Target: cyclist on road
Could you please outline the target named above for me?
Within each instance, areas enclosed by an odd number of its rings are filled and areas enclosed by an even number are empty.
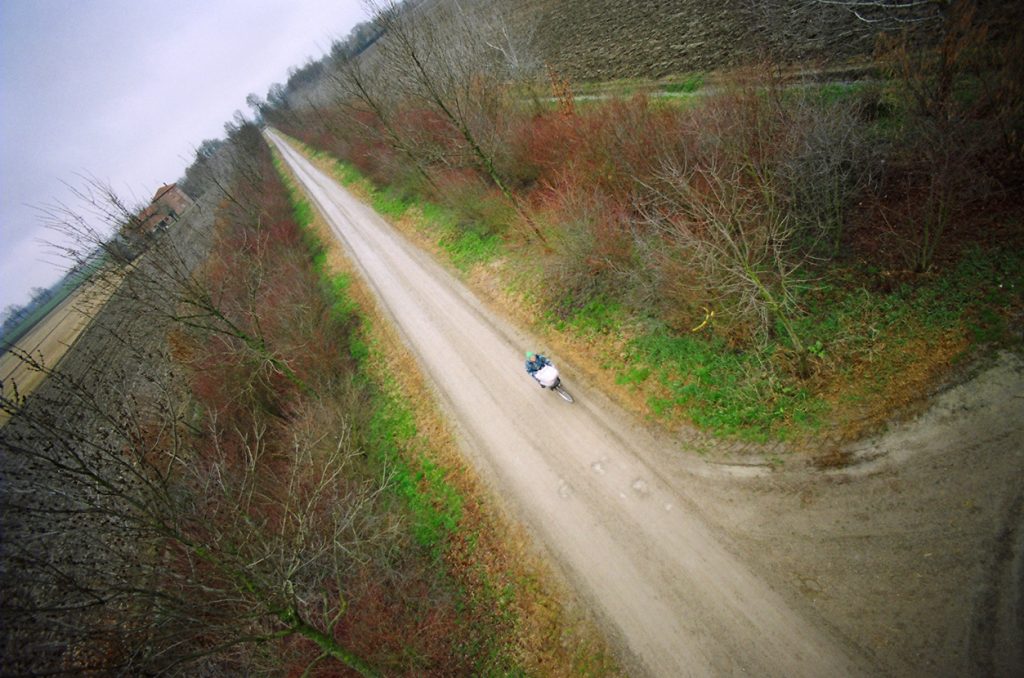
[[[552,364],[548,358],[541,354],[527,351],[526,356],[525,368],[527,372],[532,377],[536,379],[536,372],[537,372],[544,367]],[[541,388],[545,387],[538,382]]]

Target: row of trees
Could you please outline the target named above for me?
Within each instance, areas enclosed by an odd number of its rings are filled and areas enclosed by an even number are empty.
[[[656,315],[682,329],[707,306],[717,308],[717,327],[738,344],[761,344],[780,334],[797,356],[797,371],[807,373],[807,350],[794,322],[801,309],[801,290],[831,262],[866,255],[865,247],[884,252],[884,266],[926,272],[934,268],[955,226],[964,234],[984,205],[1001,204],[1020,180],[1020,41],[992,41],[970,0],[945,3],[839,3],[865,20],[890,28],[880,44],[879,67],[891,76],[895,86],[863,85],[857,94],[830,98],[813,89],[793,88],[771,64],[738,71],[686,108],[663,105],[646,98],[580,105],[555,86],[556,107],[542,92],[544,75],[557,86],[558,74],[542,73],[531,49],[530,31],[483,3],[440,2],[416,10],[394,4],[375,5],[373,22],[383,33],[367,51],[336,49],[324,64],[315,102],[310,86],[256,107],[267,121],[354,164],[379,183],[446,203],[462,213],[464,227],[533,241],[548,271],[545,295],[565,315],[602,298]],[[939,36],[933,46],[921,46],[921,34],[891,30],[920,23]],[[481,209],[488,202],[505,204],[512,209]]]
[[[0,337],[6,334],[24,320],[37,308],[47,303],[54,295],[53,288],[34,287],[30,291],[30,299],[25,305],[12,304],[3,309],[0,313]]]
[[[406,165],[417,180],[433,187],[432,170],[437,166],[478,172],[509,201],[517,201],[511,181],[499,164],[504,152],[501,133],[507,122],[505,117],[519,86],[533,85],[539,64],[532,59],[529,31],[512,34],[509,21],[498,8],[477,3],[442,2],[420,6],[415,3],[370,4],[374,16],[370,23],[384,38],[374,40],[372,49],[355,49],[362,40],[359,34],[334,47],[324,66],[320,86],[328,91],[317,104],[313,94],[300,87],[289,87],[287,96],[272,89],[267,103],[250,96],[250,103],[269,123],[290,128],[305,127],[308,118],[315,119],[318,131],[336,139],[353,134],[381,140],[397,156],[381,162]]]
[[[372,389],[348,351],[357,319],[341,312],[311,264],[311,254],[257,127],[248,122],[232,129],[222,148],[237,160],[233,178],[188,223],[156,242],[131,268],[108,279],[119,289],[58,372],[26,354],[21,358],[49,375],[41,390],[26,401],[6,390],[0,405],[14,417],[0,432],[3,455],[3,600],[5,669],[17,673],[223,674],[296,672],[305,675],[359,675],[467,672],[478,658],[460,648],[484,647],[494,631],[482,625],[458,631],[460,595],[430,548],[413,539],[388,456],[377,453],[370,427]],[[100,185],[92,208],[118,222],[120,204]],[[65,225],[84,241],[102,242],[99,232],[74,219]]]

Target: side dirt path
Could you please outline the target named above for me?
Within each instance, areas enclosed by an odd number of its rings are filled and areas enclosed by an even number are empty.
[[[796,592],[846,636],[857,641],[889,674],[903,676],[1019,676],[1024,662],[1024,426],[1024,360],[1006,352],[971,379],[942,393],[923,416],[846,450],[855,462],[842,470],[795,469],[744,480],[709,477],[696,486],[688,469],[678,469],[673,481],[691,486],[710,520],[739,544],[754,566],[776,587]]]
[[[270,136],[361,272],[419,361],[460,430],[467,454],[557,561],[603,619],[626,656],[631,674],[661,676],[706,675],[812,676],[878,674],[881,669],[812,607],[787,591],[775,588],[740,556],[743,545],[703,521],[693,496],[647,461],[671,453],[671,443],[629,424],[629,419],[597,393],[570,381],[579,402],[572,406],[539,389],[522,371],[522,351],[535,345],[529,336],[489,313],[460,283],[393,231],[389,225],[271,132]]]

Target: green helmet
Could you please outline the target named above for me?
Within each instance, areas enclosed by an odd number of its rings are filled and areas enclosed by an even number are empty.
[[[527,351],[525,354],[526,359],[528,359],[528,360],[533,358],[534,354],[532,351]]]

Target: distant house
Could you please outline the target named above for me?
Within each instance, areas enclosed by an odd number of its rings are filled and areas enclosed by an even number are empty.
[[[181,214],[194,202],[186,193],[175,184],[165,184],[157,190],[152,201],[153,204],[165,206],[170,210],[172,214]]]
[[[165,184],[157,190],[149,206],[142,210],[131,223],[127,225],[125,230],[132,235],[148,235],[158,230],[164,230],[173,222],[177,220],[178,216],[193,204],[193,200],[175,184]]]

